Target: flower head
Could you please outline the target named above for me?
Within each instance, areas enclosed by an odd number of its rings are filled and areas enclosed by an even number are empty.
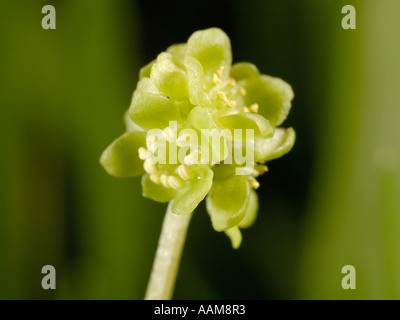
[[[254,222],[258,209],[258,197],[255,191],[259,186],[257,178],[268,170],[265,162],[279,157],[291,150],[295,140],[295,131],[291,128],[286,129],[278,127],[286,118],[291,107],[293,92],[290,86],[281,79],[261,74],[253,64],[245,62],[233,64],[230,41],[226,34],[218,28],[211,28],[193,33],[187,43],[173,45],[140,70],[140,79],[134,92],[131,105],[126,115],[127,131],[107,148],[101,157],[100,162],[109,174],[119,177],[132,177],[142,175],[143,195],[159,202],[173,201],[171,209],[174,214],[187,214],[192,212],[205,197],[206,207],[215,230],[225,232],[230,238],[234,248],[239,247],[242,239],[240,229],[248,227]]]

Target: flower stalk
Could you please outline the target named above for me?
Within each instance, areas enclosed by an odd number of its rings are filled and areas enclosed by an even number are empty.
[[[175,284],[179,268],[180,261],[183,250],[188,228],[192,215],[192,213],[185,215],[181,215],[173,214],[171,210],[172,200],[168,206],[164,220],[160,237],[150,277],[147,289],[145,296],[145,300],[168,300],[172,299]]]

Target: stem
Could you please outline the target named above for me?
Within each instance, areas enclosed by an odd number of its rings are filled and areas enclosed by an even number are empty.
[[[156,254],[145,297],[145,300],[168,300],[172,298],[174,286],[179,268],[180,261],[186,237],[187,231],[192,215],[192,213],[185,215],[177,215],[172,213],[171,210],[172,200],[168,206],[164,220]]]

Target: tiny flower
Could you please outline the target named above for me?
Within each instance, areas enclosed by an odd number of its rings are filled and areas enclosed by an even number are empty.
[[[103,153],[100,162],[109,174],[118,177],[133,177],[142,175],[143,196],[159,202],[172,202],[171,211],[176,214],[190,214],[204,198],[207,210],[215,231],[224,231],[231,240],[233,248],[239,248],[242,238],[240,229],[250,227],[256,219],[258,208],[258,197],[256,191],[260,186],[259,177],[268,171],[265,162],[279,157],[290,151],[295,141],[295,131],[291,128],[285,129],[280,127],[290,111],[293,92],[289,84],[280,79],[261,74],[253,64],[245,62],[232,64],[232,57],[230,41],[226,34],[216,27],[195,32],[186,43],[173,45],[140,70],[139,79],[126,119],[128,131],[112,143]],[[250,161],[231,156],[239,154],[244,150],[251,150]]]

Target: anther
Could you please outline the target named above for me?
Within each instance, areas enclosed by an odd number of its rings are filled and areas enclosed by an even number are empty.
[[[259,109],[259,106],[256,102],[254,105],[253,103],[250,107],[250,111],[255,112],[253,113],[257,113]]]
[[[213,76],[213,82],[214,84],[218,84],[221,83],[220,77],[219,77],[217,73],[216,72]]]
[[[160,177],[160,181],[162,185],[166,188],[170,188],[170,186],[168,182],[168,176],[166,174],[162,174]]]
[[[241,86],[239,90],[240,92],[244,97],[247,93],[246,90],[242,87]]]
[[[234,78],[230,77],[229,79],[229,83],[231,86],[235,86],[236,82]]]
[[[259,188],[260,184],[257,180],[253,179],[254,180],[251,180],[250,185],[254,190],[255,188],[255,190]]]
[[[245,106],[243,108],[243,112],[250,112],[248,108]]]
[[[181,189],[185,186],[185,182],[181,179],[175,176],[170,175],[170,176],[167,177],[167,181],[169,185],[172,189],[177,190]]]
[[[154,153],[157,149],[158,136],[154,135],[152,135],[148,137],[147,136],[146,143],[148,150]]]
[[[139,159],[144,160],[147,158],[148,154],[148,152],[146,148],[142,147],[141,146],[138,150],[139,155]]]
[[[222,77],[222,73],[224,69],[224,66],[220,66],[220,67],[216,72],[216,73],[220,79]]]
[[[146,172],[150,174],[153,174],[157,173],[157,168],[153,161],[150,159],[146,159],[144,162],[143,166]]]
[[[182,179],[186,181],[192,179],[193,177],[193,175],[191,171],[184,165],[180,165],[177,170],[178,170],[178,174]]]
[[[188,165],[197,164],[198,164],[199,158],[199,154],[197,150],[194,151],[189,154],[190,155],[185,156],[184,160],[184,164]]]
[[[150,176],[150,180],[156,184],[160,184],[160,176],[156,174],[151,174]]]
[[[191,136],[189,134],[185,133],[181,135],[180,135],[176,141],[176,143],[179,147],[183,147],[189,145],[191,141]]]
[[[175,141],[176,140],[176,136],[174,131],[169,127],[168,127],[163,130],[163,135],[166,140],[171,143]]]

